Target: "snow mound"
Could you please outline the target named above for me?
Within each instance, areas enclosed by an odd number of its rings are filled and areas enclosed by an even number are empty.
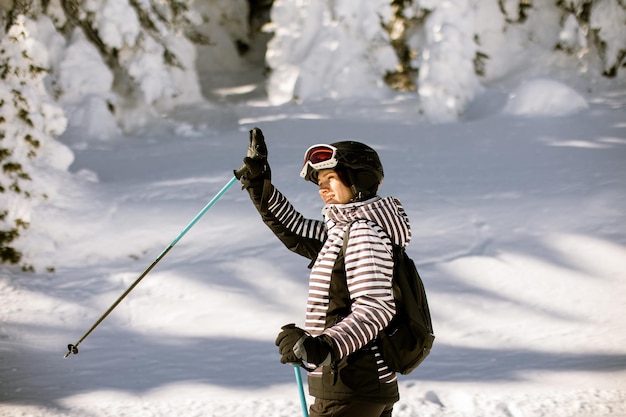
[[[563,116],[576,113],[589,107],[588,106],[586,99],[576,91],[570,87],[558,81],[547,79],[534,79],[524,83],[515,89],[509,94],[508,99],[503,111],[506,114],[526,116]]]

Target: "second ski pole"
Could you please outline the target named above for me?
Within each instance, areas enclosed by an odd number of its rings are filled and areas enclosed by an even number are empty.
[[[307,404],[305,396],[303,383],[300,368],[298,364],[294,364],[294,369],[297,383],[299,392],[299,396],[302,410],[304,417],[309,417]]]

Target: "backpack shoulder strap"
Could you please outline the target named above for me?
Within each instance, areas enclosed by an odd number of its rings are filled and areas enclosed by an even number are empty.
[[[358,222],[358,220],[352,220],[347,226],[345,230],[343,241],[342,250],[342,252],[345,256],[348,244],[349,236],[351,228],[354,223]]]
[[[346,228],[344,235],[342,249],[342,253],[345,255],[348,243],[350,231],[353,224],[363,220],[368,221],[365,219],[357,219],[351,221]],[[389,238],[392,248],[392,254],[394,261],[398,256],[402,255],[405,250],[406,249],[399,245]]]

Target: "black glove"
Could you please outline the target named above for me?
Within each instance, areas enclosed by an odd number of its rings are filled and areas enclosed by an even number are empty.
[[[278,335],[275,343],[279,348],[279,352],[282,356],[281,363],[301,363],[300,359],[308,363],[314,364],[318,366],[329,365],[331,361],[332,343],[326,336],[312,337],[308,333],[292,324],[289,324],[282,327],[282,331]]]
[[[268,154],[267,149],[262,131],[255,127],[249,133],[249,144],[246,157],[243,160],[244,164],[240,169],[233,171],[236,178],[241,181],[244,188],[247,188],[254,182],[271,179],[271,171],[267,159]]]
[[[307,333],[303,330],[295,326],[296,325],[292,323],[282,326],[282,330],[278,335],[275,342],[279,349],[279,353],[282,355],[280,362],[284,364],[287,363],[300,363],[301,358],[296,355],[293,349],[294,345],[302,338],[307,336]]]

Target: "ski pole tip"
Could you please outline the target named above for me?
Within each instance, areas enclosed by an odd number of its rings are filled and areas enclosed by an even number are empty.
[[[64,358],[66,358],[71,354],[78,354],[78,347],[73,344],[68,344],[68,351],[64,356]]]

